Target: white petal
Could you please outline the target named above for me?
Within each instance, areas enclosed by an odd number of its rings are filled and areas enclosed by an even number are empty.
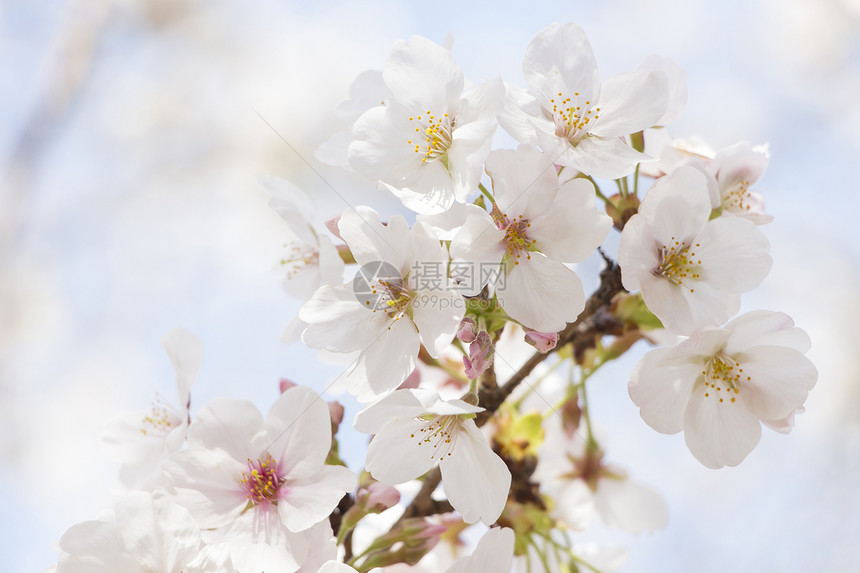
[[[602,84],[597,104],[600,108],[600,116],[591,130],[596,136],[609,138],[628,135],[656,125],[668,108],[668,79],[662,71],[641,69],[636,71],[620,74],[605,80]]]
[[[488,525],[496,521],[504,508],[510,488],[511,475],[505,463],[492,450],[487,440],[471,419],[462,421],[462,429],[457,436],[450,456],[445,456],[440,464],[445,491],[452,505],[462,516],[465,523],[474,523],[479,520]]]
[[[385,321],[375,319],[373,312],[361,304],[356,297],[352,284],[334,286],[322,285],[299,310],[299,319],[309,325],[302,334],[302,341],[311,348],[324,349],[336,352],[351,352],[362,349],[378,337],[385,327]]]
[[[512,529],[506,527],[502,528],[492,528],[483,535],[469,559],[470,563],[469,573],[496,573],[510,571],[513,558],[514,544],[514,533]]]
[[[425,435],[420,430],[425,424],[410,417],[389,421],[375,436],[368,447],[366,459],[366,468],[376,480],[388,485],[396,485],[419,477],[428,471],[438,460],[434,457],[434,442],[424,442]]]
[[[768,274],[772,264],[772,259],[769,253],[770,247],[766,236],[750,221],[735,217],[720,217],[708,223],[695,239],[702,244],[696,250],[696,257],[702,260],[702,280],[706,281],[715,288],[740,293],[747,292],[757,287]]]
[[[728,400],[720,402],[716,392],[709,392],[709,396],[705,397],[705,388],[700,387],[693,392],[685,416],[685,441],[692,454],[706,467],[715,469],[725,466],[738,466],[760,440],[761,427],[758,419],[738,401],[733,403]]]
[[[252,403],[246,400],[224,397],[216,397],[205,407],[198,412],[188,429],[188,441],[190,446],[211,449],[221,448],[236,460],[245,460],[252,452],[257,435],[263,428],[262,415]]]
[[[573,23],[561,24],[553,23],[536,35],[527,48],[523,64],[523,73],[531,89],[542,96],[545,104],[560,91],[567,92],[578,92],[588,100],[596,91],[598,79],[597,67],[593,52],[585,34],[581,27]]]
[[[288,476],[297,466],[306,465],[313,467],[321,466],[325,461],[331,446],[331,424],[329,410],[326,404],[316,392],[306,387],[295,386],[280,395],[269,410],[266,421],[266,449],[275,458],[280,476]]]
[[[744,402],[757,417],[764,420],[780,420],[788,417],[796,410],[802,407],[808,393],[816,383],[817,371],[811,361],[798,351],[790,348],[774,346],[756,346],[736,357],[742,369],[740,387]]]
[[[420,347],[420,341],[415,325],[405,316],[398,320],[390,321],[388,326],[383,328],[378,336],[367,344],[365,349],[360,352],[353,366],[344,373],[342,377],[350,392],[357,396],[359,400],[366,401],[374,398],[383,393],[394,389],[408,377],[415,368]]]
[[[694,365],[670,367],[661,367],[660,363],[669,351],[665,349],[657,349],[646,354],[634,368],[629,381],[628,389],[631,399],[640,409],[640,415],[647,424],[657,431],[666,434],[677,433],[683,429],[684,415],[696,377],[701,375],[701,368]]]
[[[542,148],[552,156],[554,162],[576,169],[597,178],[612,179],[623,177],[633,172],[637,164],[650,158],[634,149],[618,138],[601,138],[593,136],[586,137],[573,147],[562,137],[566,147],[556,158],[550,138],[538,132]],[[558,140],[558,136],[551,136]]]
[[[516,85],[505,83],[505,105],[498,118],[499,124],[515,139],[521,143],[537,147],[538,141],[534,121],[539,119],[542,113],[540,104],[534,96],[524,89]],[[552,123],[544,120],[542,123],[547,125],[547,130],[552,131]]]
[[[357,476],[345,467],[332,465],[321,465],[314,471],[305,473],[297,479],[290,477],[278,492],[278,509],[282,522],[290,531],[297,532],[306,530],[329,516],[345,493],[354,490]]]
[[[506,313],[524,325],[540,332],[557,332],[576,319],[584,307],[585,297],[581,281],[575,273],[559,262],[551,260],[537,253],[530,253],[530,259],[521,258],[519,264],[514,266],[506,277],[504,286],[498,285],[497,296]]]
[[[730,355],[741,352],[754,345],[785,346],[803,353],[809,352],[811,344],[809,337],[802,329],[794,327],[794,321],[785,313],[760,310],[746,313],[734,319],[725,325],[726,329],[731,330],[732,334],[726,345],[726,353]]]
[[[417,417],[428,411],[426,406],[419,397],[423,393],[431,392],[426,389],[419,390],[397,390],[385,396],[378,401],[367,406],[355,415],[354,426],[360,432],[371,434],[380,431],[383,426],[391,420],[400,418],[409,419]]]
[[[633,533],[648,531],[665,528],[668,521],[668,512],[665,504],[659,493],[644,485],[625,479],[614,479],[605,477],[598,480],[595,496],[595,507],[602,520],[608,525]]]
[[[423,113],[425,107],[435,113],[441,114],[449,111],[448,102],[458,100],[463,88],[463,73],[448,50],[423,37],[413,36],[408,43],[404,41],[397,42],[388,57],[383,72],[384,81],[391,91],[394,99],[401,102],[418,113]]]
[[[161,344],[170,357],[176,374],[180,408],[187,413],[190,389],[197,377],[202,363],[202,355],[203,351],[201,342],[195,335],[183,328],[178,327],[173,329],[162,339]]]
[[[409,228],[404,218],[399,215],[392,216],[389,220],[387,226],[382,224],[377,212],[369,208],[364,207],[359,209],[348,209],[342,214],[338,224],[341,235],[349,247],[358,264],[362,265],[379,261],[384,261],[401,270],[411,265],[412,253],[408,246]]]

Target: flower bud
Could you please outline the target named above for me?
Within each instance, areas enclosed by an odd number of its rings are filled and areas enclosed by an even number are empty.
[[[343,241],[338,225],[341,217],[337,215],[325,221],[325,225],[328,231],[332,233],[336,237],[342,241]]]
[[[468,357],[463,357],[466,376],[470,379],[474,379],[481,375],[491,365],[494,353],[494,346],[487,332],[481,331],[470,345]]]
[[[337,401],[331,401],[327,403],[334,431],[339,426],[343,419],[344,413],[344,407]]]
[[[474,319],[470,317],[465,317],[461,322],[458,330],[456,334],[457,339],[464,343],[472,343],[476,338],[477,325]]]
[[[527,331],[525,334],[525,342],[533,346],[540,353],[545,354],[555,348],[558,342],[558,333],[543,333],[535,331]]]
[[[294,382],[285,378],[281,378],[279,382],[279,389],[281,394],[282,394],[291,388],[298,385]]]
[[[410,374],[398,387],[398,389],[414,389],[419,387],[420,382],[421,378],[421,374],[418,368],[415,368]]]

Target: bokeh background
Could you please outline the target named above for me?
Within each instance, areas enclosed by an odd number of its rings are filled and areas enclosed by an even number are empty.
[[[578,21],[590,36],[603,77],[632,69],[650,52],[672,58],[687,70],[690,104],[671,130],[676,136],[702,136],[717,149],[741,140],[769,144],[773,159],[759,189],[776,221],[763,229],[771,240],[775,266],[763,286],[744,298],[744,309],[784,310],[810,333],[820,378],[794,431],[788,437],[765,430],[760,444],[740,467],[711,472],[688,453],[682,435],[662,436],[644,425],[626,393],[627,375],[644,346],[591,382],[594,420],[603,430],[609,457],[664,494],[671,520],[667,530],[637,537],[597,526],[577,538],[624,545],[631,555],[624,571],[860,571],[860,367],[856,356],[860,332],[860,249],[856,219],[860,213],[856,176],[860,147],[860,2],[856,0],[629,0],[545,2],[430,3],[239,0],[114,0],[47,1],[5,0],[0,5],[0,494],[0,551],[6,571],[40,571],[56,561],[55,542],[69,526],[109,510],[118,467],[100,452],[98,437],[105,420],[118,411],[147,407],[155,391],[174,399],[174,374],[158,341],[171,327],[181,325],[196,333],[204,342],[204,366],[192,394],[194,411],[218,394],[249,398],[265,411],[276,396],[280,376],[320,389],[338,372],[299,344],[283,345],[279,335],[299,306],[282,292],[277,261],[289,233],[269,209],[258,176],[277,174],[307,189],[318,201],[321,220],[357,203],[371,203],[386,215],[399,207],[367,182],[315,162],[312,151],[341,126],[332,112],[357,73],[381,67],[393,42],[418,34],[440,43],[451,33],[455,57],[473,82],[499,76],[522,86],[521,57],[533,34],[553,21]],[[346,437],[347,459],[360,464],[364,437]],[[347,401],[347,417],[357,410]]]

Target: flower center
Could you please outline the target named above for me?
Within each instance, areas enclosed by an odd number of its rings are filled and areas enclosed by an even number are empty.
[[[672,237],[669,244],[661,247],[659,253],[659,266],[652,271],[653,275],[662,277],[681,287],[685,281],[700,279],[700,266],[703,261],[695,259],[695,253],[693,249],[700,247],[700,244],[690,245],[681,242]],[[694,288],[689,288],[690,293],[694,292]]]
[[[750,182],[744,180],[729,190],[722,200],[722,207],[730,211],[750,211],[752,206],[752,198],[749,189],[748,189]]]
[[[182,416],[158,394],[152,404],[150,413],[142,419],[140,431],[143,435],[152,436],[165,436],[182,423]]]
[[[409,117],[409,120],[416,123],[414,139],[410,139],[407,143],[414,146],[414,152],[422,156],[422,163],[438,159],[447,167],[447,154],[452,142],[452,133],[456,122],[445,113],[441,116],[432,115],[431,110],[427,110],[426,114]]]
[[[303,268],[307,266],[319,264],[319,252],[310,245],[302,243],[292,243],[284,246],[288,249],[286,253],[280,260],[280,264],[286,268],[286,278],[291,279]]]
[[[597,107],[591,110],[592,102],[581,97],[579,92],[574,92],[573,97],[569,96],[565,97],[563,92],[558,92],[556,97],[550,99],[553,119],[556,126],[556,136],[567,138],[572,145],[576,145],[587,135],[592,124],[598,119],[601,108]]]
[[[371,284],[371,294],[375,296],[375,303],[372,310],[375,314],[377,311],[385,313],[386,316],[396,321],[408,314],[412,300],[415,295],[408,288],[405,280],[398,278],[392,278],[380,278]]]
[[[274,459],[267,453],[264,458],[253,461],[249,458],[247,462],[249,469],[248,473],[243,472],[241,482],[245,490],[250,504],[257,505],[266,502],[277,504],[277,492],[285,480],[277,475],[277,465]]]
[[[743,377],[747,381],[752,380],[749,375],[744,376],[743,369],[736,360],[720,352],[709,359],[702,373],[704,380],[704,395],[707,399],[712,395],[722,403],[727,400],[731,403],[736,402],[735,395],[740,393],[740,384]]]
[[[433,460],[440,460],[451,455],[461,428],[461,421],[459,416],[454,415],[438,416],[431,414],[426,414],[416,419],[417,421],[426,423],[415,433],[410,433],[410,438],[416,440],[418,446],[426,446]]]
[[[508,220],[506,216],[502,214],[503,220],[502,226],[506,223],[504,241],[507,253],[516,266],[520,263],[518,260],[524,252],[527,260],[530,259],[530,251],[536,251],[535,240],[528,237],[527,231],[530,226],[530,222],[521,215],[516,219],[512,221]]]

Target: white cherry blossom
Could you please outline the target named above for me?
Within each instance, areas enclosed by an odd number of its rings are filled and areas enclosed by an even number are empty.
[[[426,225],[417,222],[410,230],[403,216],[395,215],[384,225],[375,211],[363,208],[344,211],[339,224],[341,234],[362,270],[374,271],[360,281],[337,286],[323,285],[300,310],[299,318],[309,324],[301,338],[308,347],[339,353],[359,353],[344,375],[344,382],[350,392],[366,401],[395,388],[414,371],[421,343],[434,358],[452,341],[465,312],[462,296],[448,289],[446,273],[448,254]],[[357,294],[355,284],[367,290]]]
[[[507,101],[498,122],[519,142],[540,147],[558,163],[596,177],[615,179],[633,172],[636,164],[649,158],[628,145],[622,138],[658,124],[669,111],[669,80],[659,65],[644,65],[636,71],[617,75],[601,83],[593,52],[583,30],[574,23],[560,24],[554,23],[537,34],[527,48],[523,64],[523,71],[529,91],[507,84]]]
[[[576,319],[584,307],[585,297],[581,281],[577,275],[564,264],[583,261],[604,241],[612,224],[609,217],[595,210],[593,184],[583,179],[573,179],[560,184],[556,169],[547,155],[524,146],[517,150],[494,150],[487,159],[486,168],[492,179],[495,204],[492,214],[474,206],[460,210],[468,213],[462,227],[451,242],[450,251],[453,260],[466,262],[476,268],[503,264],[502,274],[494,288],[506,313],[529,328],[544,332],[557,332]],[[478,294],[493,276],[489,273],[477,281],[472,289],[463,289],[466,295]]]
[[[817,380],[817,371],[805,355],[810,346],[809,338],[787,315],[778,312],[755,311],[740,316],[721,328],[705,327],[693,333],[690,338],[673,348],[652,350],[635,367],[629,382],[630,395],[645,422],[659,432],[670,434],[684,430],[686,443],[695,457],[707,467],[737,466],[759,442],[762,422],[782,432],[791,425],[795,412],[801,410],[808,393]]]
[[[768,273],[772,263],[767,238],[749,221],[736,217],[720,217],[710,221],[711,207],[705,176],[698,170],[684,165],[658,180],[648,192],[635,215],[626,224],[620,238],[618,257],[624,287],[631,291],[641,289],[644,302],[670,332],[685,335],[702,326],[722,324],[739,309],[740,294],[756,288]]]
[[[496,116],[503,102],[504,88],[500,80],[489,81],[464,91],[463,73],[448,50],[423,37],[415,36],[409,42],[401,41],[394,46],[383,69],[382,78],[391,98],[365,112],[354,124],[348,155],[350,165],[358,172],[380,182],[380,186],[391,191],[410,209],[423,213],[440,212],[449,208],[455,200],[463,202],[469,194],[474,192],[481,177],[481,165],[487,154],[496,125]]]
[[[168,455],[180,449],[184,442],[189,420],[190,390],[196,379],[202,363],[202,346],[198,338],[187,330],[179,327],[172,329],[160,342],[170,358],[175,372],[179,406],[175,407],[158,394],[149,410],[120,413],[110,419],[105,426],[101,438],[103,447],[109,457],[123,463],[120,473],[120,480],[127,488],[154,489],[161,485],[162,477],[160,465]]]
[[[479,431],[472,417],[484,409],[459,400],[442,400],[436,392],[422,389],[398,390],[360,411],[355,418],[355,428],[362,432],[375,434],[367,452],[366,467],[374,478],[385,484],[395,485],[420,477],[436,465],[440,464],[443,486],[450,502],[468,524],[479,520],[488,525],[496,521],[504,508],[510,486],[511,476],[506,464],[493,452],[487,438]]]
[[[711,162],[709,166],[718,184],[720,197],[720,207],[723,213],[745,218],[758,225],[765,224],[772,221],[772,217],[764,212],[764,198],[750,187],[762,177],[769,161],[769,156],[765,148],[752,148],[749,143],[741,142],[720,151]]]
[[[355,486],[355,475],[344,467],[324,464],[331,445],[331,426],[328,407],[313,390],[297,386],[285,391],[272,406],[265,421],[257,409],[248,401],[218,397],[198,413],[188,430],[189,448],[175,454],[164,467],[172,479],[177,501],[186,506],[202,528],[208,530],[207,540],[222,540],[229,543],[232,560],[240,570],[262,570],[273,573],[293,573],[307,557],[309,540],[316,538],[312,528],[327,518],[343,495]]]

